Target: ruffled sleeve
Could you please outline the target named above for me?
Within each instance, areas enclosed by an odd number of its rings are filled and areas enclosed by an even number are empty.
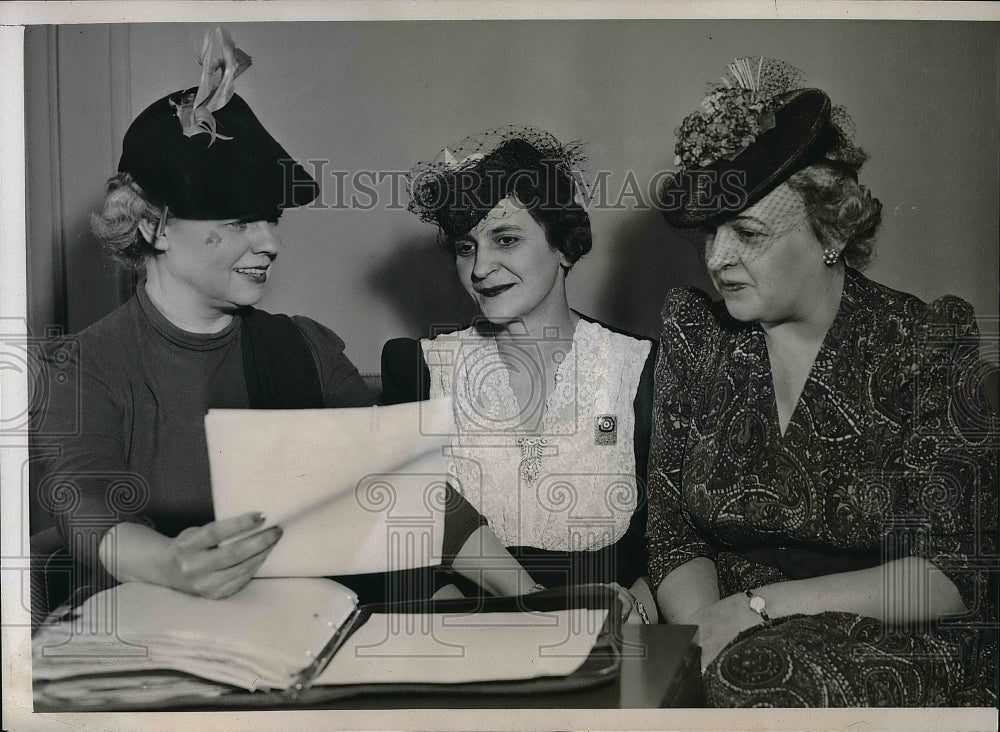
[[[648,520],[647,531],[650,577],[654,588],[675,568],[697,557],[714,557],[713,547],[699,536],[683,504],[682,473],[686,444],[691,423],[695,391],[703,379],[700,375],[704,365],[709,361],[718,326],[707,293],[692,289],[674,289],[668,295],[662,312],[663,325],[654,378],[654,399],[651,442],[648,469]]]
[[[902,402],[913,405],[903,431],[901,484],[896,493],[895,515],[886,537],[899,553],[925,557],[953,581],[972,615],[991,614],[985,563],[996,556],[997,509],[997,420],[983,390],[990,368],[980,360],[979,333],[970,304],[949,295],[934,302],[916,314],[911,345],[903,351],[910,361],[901,367]]]

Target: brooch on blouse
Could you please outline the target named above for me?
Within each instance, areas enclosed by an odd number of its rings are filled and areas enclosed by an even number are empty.
[[[519,472],[521,479],[525,485],[532,486],[540,473],[543,449],[549,444],[546,437],[523,437],[516,438],[516,444],[520,447],[521,459],[519,466]]]
[[[615,445],[617,442],[617,415],[598,415],[595,420],[595,444],[600,445]]]

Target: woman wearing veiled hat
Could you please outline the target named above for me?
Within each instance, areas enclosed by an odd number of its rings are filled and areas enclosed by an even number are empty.
[[[611,582],[641,595],[645,585],[645,520],[644,473],[648,444],[653,352],[651,341],[615,331],[570,309],[565,282],[572,267],[593,246],[589,218],[578,192],[575,167],[580,161],[578,146],[564,146],[543,130],[511,126],[472,136],[415,169],[411,182],[411,210],[438,228],[443,248],[454,260],[460,282],[480,310],[480,317],[468,328],[422,340],[398,339],[385,344],[382,359],[384,398],[390,403],[451,396],[457,427],[452,449],[454,486],[486,520],[490,531],[529,574],[528,586],[506,584],[502,590],[511,594],[532,588]],[[456,570],[473,577],[483,561],[476,541],[468,541],[453,563]],[[646,609],[626,592],[622,592],[633,623],[643,617]],[[480,575],[486,586],[497,576],[495,552]]]
[[[223,546],[222,542],[259,525],[264,518],[253,513],[216,522],[213,513],[203,419],[209,408],[297,408],[371,405],[371,395],[336,334],[310,318],[268,314],[253,307],[263,295],[282,244],[276,227],[284,209],[307,204],[318,195],[318,185],[264,128],[244,100],[233,92],[233,81],[250,61],[221,30],[206,39],[202,85],[159,98],[135,119],[125,135],[118,173],[108,181],[104,202],[92,218],[93,229],[114,261],[144,274],[131,300],[74,338],[81,382],[55,389],[44,409],[42,434],[57,435],[58,454],[49,462],[40,500],[55,516],[64,543],[81,571],[75,583],[96,589],[116,581],[141,580],[211,597],[227,597],[248,582],[281,535],[278,526]],[[222,44],[222,60],[212,54]]]
[[[995,422],[978,380],[978,330],[969,304],[950,295],[930,303],[872,282],[858,271],[870,258],[882,206],[857,179],[866,156],[849,138],[845,115],[818,89],[796,88],[793,69],[757,58],[733,63],[725,81],[678,130],[677,155],[681,170],[660,189],[664,216],[674,228],[696,232],[704,247],[706,268],[723,302],[695,289],[672,290],[666,301],[655,383],[654,427],[649,468],[649,566],[661,610],[669,621],[699,625],[706,698],[715,706],[880,706],[995,705],[996,637],[985,561],[995,555],[997,458]]]

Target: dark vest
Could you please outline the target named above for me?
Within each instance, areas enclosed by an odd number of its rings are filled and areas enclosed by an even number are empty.
[[[241,314],[242,322],[241,342],[244,374],[249,400],[249,407],[255,409],[294,409],[323,407],[323,392],[317,365],[310,346],[296,324],[288,315],[272,314],[247,307]]]

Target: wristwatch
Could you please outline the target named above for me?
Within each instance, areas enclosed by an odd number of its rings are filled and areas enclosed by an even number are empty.
[[[749,608],[761,617],[765,626],[770,625],[772,621],[766,610],[766,603],[765,598],[754,594],[751,590],[746,590],[745,593],[749,600]]]

